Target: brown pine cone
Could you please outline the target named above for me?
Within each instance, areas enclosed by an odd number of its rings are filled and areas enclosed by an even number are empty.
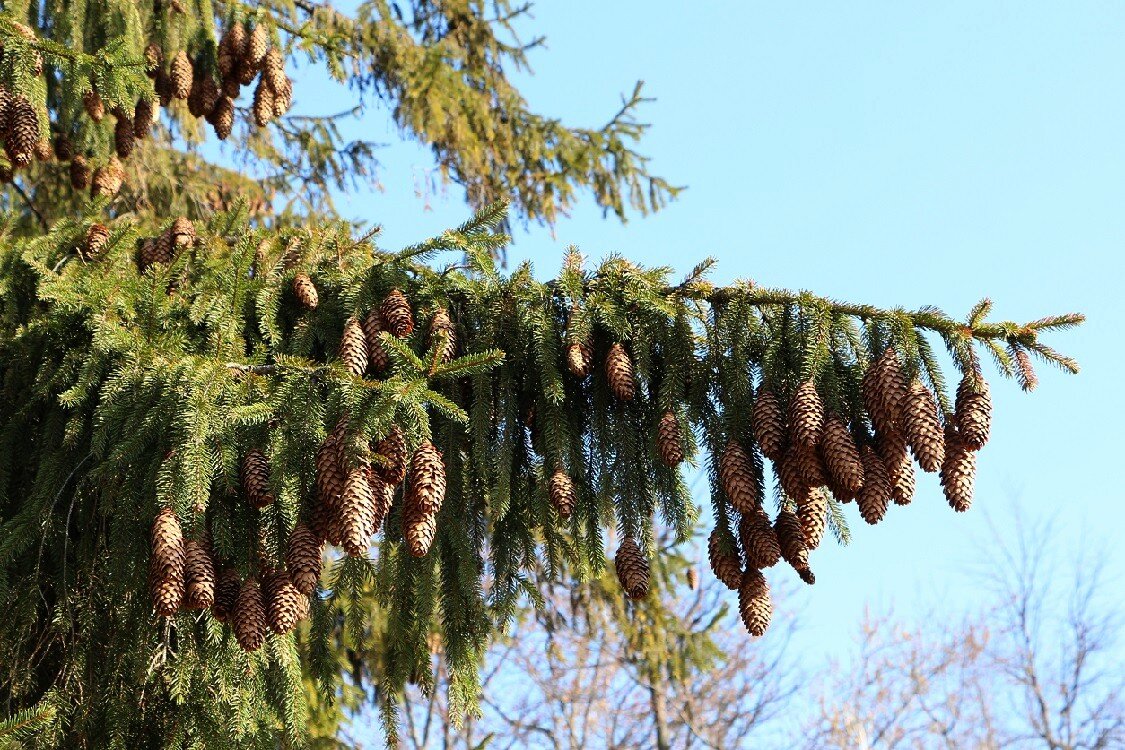
[[[775,395],[770,391],[763,387],[759,391],[753,407],[752,420],[753,431],[756,442],[764,455],[771,460],[776,462],[780,460],[784,453],[786,441],[786,430],[784,420],[784,415]]]
[[[315,310],[319,303],[319,297],[315,286],[309,275],[304,273],[299,273],[294,276],[292,283],[292,288],[295,296],[299,304],[307,310]]]
[[[91,171],[89,167],[85,156],[81,155],[74,155],[70,163],[69,172],[71,185],[74,190],[84,190],[90,185],[91,175]]]
[[[615,569],[620,582],[628,598],[638,600],[647,596],[649,588],[649,567],[648,560],[634,538],[628,537],[623,540],[615,556]]]
[[[790,404],[789,415],[790,441],[795,446],[813,448],[819,445],[825,418],[825,410],[823,402],[812,380],[807,380],[797,390]]]
[[[829,483],[829,474],[820,450],[797,444],[790,451],[797,469],[804,484],[810,488],[825,486]]]
[[[763,509],[757,508],[742,514],[739,524],[739,535],[748,568],[761,569],[771,567],[777,563],[781,556],[780,544],[769,517]]]
[[[731,502],[732,507],[740,513],[749,513],[760,505],[760,490],[753,464],[749,456],[735,439],[730,439],[727,444],[719,461],[719,476],[721,487]]]
[[[45,138],[40,138],[36,143],[34,151],[35,158],[40,162],[46,162],[50,160],[53,154],[49,140]]]
[[[85,237],[83,245],[80,249],[79,256],[84,260],[90,261],[99,258],[105,251],[109,241],[110,235],[110,231],[105,225],[95,222],[88,227]]]
[[[443,502],[446,488],[445,468],[441,453],[427,440],[414,452],[409,469],[410,483],[406,496],[404,511],[405,531],[411,554],[420,557],[428,553],[436,532],[436,517]]]
[[[315,461],[316,465],[317,500],[318,507],[323,506],[329,514],[321,519],[329,518],[339,506],[346,479],[346,474],[341,456],[347,428],[347,420],[346,415],[340,419],[335,427],[318,450]],[[322,540],[335,541],[324,535],[328,530],[328,526],[317,526],[314,530]]]
[[[173,243],[177,247],[185,247],[194,243],[196,236],[196,231],[193,223],[187,217],[182,216],[175,218],[168,231]]]
[[[668,410],[662,415],[657,428],[657,449],[663,463],[670,467],[675,467],[684,460],[684,455],[679,424],[675,414],[672,410]]]
[[[209,116],[209,122],[212,124],[217,137],[221,140],[225,140],[230,134],[233,128],[234,112],[234,103],[230,96],[225,95],[218,98],[216,103]]]
[[[979,450],[987,443],[990,431],[992,409],[989,388],[986,381],[979,373],[971,374],[967,373],[960,382],[956,395],[954,420],[956,424],[961,445],[966,449],[973,451]]]
[[[264,642],[267,629],[267,618],[264,599],[258,579],[251,576],[241,585],[232,615],[232,626],[239,646],[246,652],[253,652],[260,648]]]
[[[395,495],[395,486],[387,482],[373,470],[369,467],[365,469],[368,483],[374,502],[374,522],[373,533],[377,533],[385,518],[389,515]]]
[[[759,637],[764,635],[769,626],[772,615],[772,604],[769,594],[768,584],[762,573],[756,569],[749,569],[743,573],[741,584],[739,588],[739,609],[742,621],[747,630],[751,635]]]
[[[888,347],[881,356],[870,365],[862,380],[862,394],[865,406],[877,431],[886,435],[895,434],[901,430],[902,410],[908,394],[908,386],[896,352],[892,347]]]
[[[864,481],[863,466],[854,440],[848,428],[834,412],[827,417],[822,435],[821,451],[834,484],[848,493],[854,494],[858,492]]]
[[[441,345],[440,362],[448,362],[453,359],[456,351],[456,335],[454,325],[447,309],[440,306],[434,313],[430,322],[428,338],[428,345],[432,349]]]
[[[116,156],[111,156],[108,162],[94,171],[91,183],[91,192],[94,197],[111,197],[117,194],[121,188],[124,180],[124,171]]]
[[[163,69],[158,70],[153,84],[154,92],[157,96],[159,107],[166,108],[170,105],[172,98],[172,90],[173,88],[169,74]]]
[[[317,589],[322,563],[322,543],[304,523],[298,523],[289,535],[285,557],[291,580],[298,591],[306,595],[312,594]]]
[[[371,490],[365,467],[355,467],[348,472],[339,508],[340,542],[350,557],[363,557],[367,552],[371,535],[375,533],[376,509],[375,500]]]
[[[417,557],[424,557],[429,551],[436,536],[437,512],[427,512],[423,507],[410,503],[408,494],[403,510],[404,535],[410,555]]]
[[[915,490],[915,474],[905,435],[900,434],[889,436],[880,435],[878,440],[880,457],[885,465],[893,499],[896,505],[907,505],[912,501]]]
[[[281,117],[287,113],[292,104],[293,90],[293,86],[292,81],[283,75],[280,83],[273,88],[274,96],[274,103],[273,116],[277,118]]]
[[[549,479],[548,486],[550,500],[562,518],[569,519],[577,503],[577,494],[571,479],[560,466]]]
[[[156,113],[154,102],[150,99],[142,98],[137,101],[134,109],[133,124],[133,132],[134,138],[139,140],[147,137],[155,121]]]
[[[260,71],[269,46],[269,37],[268,32],[264,25],[258,22],[249,33],[241,62],[242,66],[254,72]]]
[[[169,76],[172,98],[186,100],[189,96],[194,75],[193,65],[186,52],[182,49],[173,58],[170,65]]]
[[[364,333],[368,354],[368,364],[371,370],[377,374],[386,370],[390,363],[389,356],[384,348],[379,333],[384,330],[380,312],[373,308],[366,315],[361,323]]]
[[[403,293],[397,289],[393,289],[384,300],[380,308],[380,312],[386,329],[394,336],[401,339],[410,335],[414,328],[414,317],[409,302]]]
[[[218,46],[218,62],[220,74],[225,78],[234,72],[235,68],[242,57],[247,44],[248,38],[245,26],[240,22],[235,21],[225,32]]]
[[[878,523],[886,514],[892,493],[892,486],[890,476],[883,460],[870,445],[864,445],[862,449],[862,457],[865,474],[865,481],[858,493],[856,498],[860,513],[865,522],[872,524]]]
[[[264,79],[260,79],[254,91],[252,106],[252,114],[255,124],[259,127],[265,127],[274,116],[274,92]]]
[[[150,534],[151,553],[149,569],[149,588],[152,602],[158,616],[171,616],[179,609],[184,596],[186,553],[181,527],[175,513],[169,508],[163,508],[154,519]]]
[[[68,161],[72,159],[74,155],[73,150],[73,145],[69,137],[65,134],[61,134],[55,139],[54,146],[54,151],[56,159],[60,161]]]
[[[800,521],[807,548],[811,551],[818,547],[823,537],[827,525],[828,505],[827,496],[823,490],[818,489],[810,493],[797,507],[797,515]]]
[[[568,344],[566,355],[567,355],[567,365],[570,372],[576,377],[580,379],[585,379],[591,372],[593,360],[593,348],[586,343],[580,342]]]
[[[266,52],[263,58],[261,66],[262,74],[263,79],[276,91],[280,91],[284,85],[286,78],[284,71],[284,62],[281,54],[277,47],[271,46]]]
[[[903,420],[906,436],[911,450],[922,469],[927,472],[935,472],[940,469],[944,456],[944,440],[943,429],[939,418],[937,404],[933,394],[918,379],[911,384],[908,398],[903,407]]]
[[[398,425],[392,425],[388,433],[377,444],[374,450],[377,455],[377,459],[373,464],[375,471],[384,481],[393,486],[401,483],[406,478],[408,453],[404,435]],[[379,456],[384,461],[378,461]]]
[[[189,110],[193,116],[208,118],[208,122],[222,94],[219,86],[210,74],[197,75],[194,80],[192,89],[188,100]]]
[[[694,565],[685,571],[685,579],[688,586],[691,591],[697,591],[699,587],[699,575],[698,570]]]
[[[951,507],[958,512],[966,512],[972,504],[975,473],[975,452],[963,442],[960,435],[953,428],[947,427],[946,433],[945,454],[941,469],[940,478],[944,493]]]
[[[623,401],[631,401],[635,394],[635,385],[633,363],[625,349],[620,343],[614,343],[607,354],[605,362],[605,371],[610,390],[617,399]]]
[[[83,98],[84,107],[87,114],[95,123],[100,123],[104,117],[105,113],[105,106],[100,96],[96,90],[92,89],[84,93]]]
[[[164,59],[163,50],[156,42],[151,42],[146,45],[144,53],[146,75],[151,78],[155,78],[157,70],[162,66]]]
[[[211,557],[206,545],[194,540],[188,540],[184,542],[185,556],[185,576],[186,580],[184,606],[188,610],[202,610],[210,608],[214,604],[216,591],[215,570]]]
[[[275,498],[270,490],[270,466],[267,458],[259,449],[252,449],[245,456],[242,465],[241,477],[243,488],[252,506],[257,509],[263,508],[273,503]]]
[[[353,316],[346,321],[339,347],[339,357],[349,372],[358,377],[362,377],[366,370],[368,359],[368,354],[363,331],[357,319]]]
[[[738,588],[742,575],[742,569],[733,537],[728,532],[724,533],[719,528],[715,528],[710,535],[708,543],[708,558],[711,569],[717,579],[729,589],[734,590]]]
[[[307,605],[307,597],[294,586],[288,573],[281,568],[266,573],[264,577],[264,596],[268,626],[274,633],[282,635],[293,631],[301,617],[302,612]]]
[[[780,464],[776,466],[779,481],[784,494],[799,504],[808,494],[812,488],[806,481],[800,465],[808,459],[800,456],[800,452],[791,446],[783,456]]]
[[[804,582],[811,585],[815,582],[815,578],[809,566],[808,557],[808,549],[800,519],[790,508],[786,507],[780,511],[774,525],[774,529],[780,545],[782,557],[797,573]]]
[[[7,134],[4,141],[5,151],[14,169],[26,168],[34,160],[37,146],[40,139],[39,117],[34,107],[24,96],[16,96],[8,106]]]
[[[212,615],[219,623],[226,623],[231,620],[238,598],[241,586],[241,580],[236,570],[228,568],[222,571],[217,584],[212,609]]]

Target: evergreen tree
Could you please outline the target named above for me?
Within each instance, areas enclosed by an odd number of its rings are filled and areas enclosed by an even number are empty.
[[[935,308],[885,310],[744,283],[715,288],[706,261],[681,281],[614,256],[593,269],[573,250],[556,279],[543,282],[525,263],[506,275],[498,267],[507,219],[550,222],[584,190],[614,215],[655,210],[676,192],[634,150],[640,92],[600,131],[573,129],[530,111],[506,75],[526,62],[512,25],[527,9],[504,2],[365,2],[350,16],[314,3],[100,2],[7,3],[0,15],[0,111],[4,215],[0,223],[0,596],[8,607],[0,626],[0,739],[82,747],[299,745],[372,682],[392,740],[405,684],[433,688],[432,644],[440,643],[454,716],[476,710],[481,660],[494,633],[510,626],[520,601],[561,580],[601,580],[610,553],[631,613],[646,612],[661,589],[657,530],[688,540],[698,516],[680,468],[701,456],[710,476],[714,526],[711,560],[751,632],[761,634],[770,622],[768,587],[759,569],[783,561],[809,584],[822,531],[847,537],[843,504],[854,500],[869,523],[912,497],[915,462],[940,478],[954,509],[969,508],[975,453],[987,439],[990,403],[977,352],[988,352],[1001,373],[1034,387],[1033,357],[1076,371],[1039,336],[1080,323],[1078,314],[1020,323],[990,321],[987,300],[959,322]],[[362,100],[383,98],[403,131],[432,147],[437,163],[477,210],[466,224],[395,253],[333,215],[329,195],[372,167],[370,146],[342,141],[335,119],[288,115],[295,92],[284,66],[300,55],[324,65]],[[194,150],[209,127],[247,158],[245,173],[205,162]],[[950,394],[933,344],[944,344],[961,384]]]

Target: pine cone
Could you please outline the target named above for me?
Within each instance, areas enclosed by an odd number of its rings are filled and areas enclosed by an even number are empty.
[[[403,511],[404,534],[410,554],[416,557],[424,557],[429,551],[436,536],[436,528],[437,516],[436,512],[427,512],[420,506],[415,505],[409,502],[410,496],[408,495]]]
[[[741,584],[739,588],[739,609],[742,620],[747,630],[751,635],[759,637],[763,636],[769,626],[772,614],[772,604],[769,594],[768,582],[758,569],[749,569],[743,573]]]
[[[288,573],[283,568],[267,572],[264,577],[266,614],[269,628],[279,636],[293,631],[301,617],[302,610],[307,607],[307,597],[294,586]],[[303,606],[302,599],[306,600]]]
[[[315,310],[319,303],[318,293],[314,284],[308,274],[303,273],[299,273],[294,276],[292,283],[292,288],[295,296],[299,304],[307,310]]]
[[[394,336],[401,339],[410,335],[414,328],[414,319],[409,302],[403,293],[397,289],[393,289],[384,300],[381,306],[380,311],[386,329]]]
[[[238,597],[241,587],[241,580],[236,570],[228,568],[222,571],[215,592],[214,601],[212,607],[212,615],[218,622],[223,623],[230,621],[237,604]]]
[[[96,90],[91,89],[83,94],[83,104],[88,116],[96,123],[100,123],[104,117],[105,113],[105,108],[102,100]]]
[[[805,460],[800,455],[800,451],[791,446],[785,453],[776,469],[781,487],[786,496],[798,503],[802,502],[812,488],[805,480],[800,464]]]
[[[643,599],[648,593],[649,585],[649,564],[640,547],[634,539],[628,537],[623,540],[615,556],[615,569],[620,582],[628,598],[635,600]]]
[[[685,571],[685,579],[688,586],[691,591],[697,591],[699,587],[699,575],[698,570],[694,565]]]
[[[973,451],[979,450],[987,443],[990,431],[992,408],[988,384],[979,373],[971,374],[967,373],[959,384],[956,395],[954,422],[956,422],[959,438],[963,448]]]
[[[35,157],[36,148],[40,138],[39,120],[36,110],[24,96],[18,96],[9,105],[7,133],[4,143],[6,153],[14,168],[21,169],[29,166]]]
[[[549,496],[552,503],[562,518],[569,519],[577,503],[577,494],[571,479],[560,466],[554,473],[548,483]]]
[[[357,319],[353,316],[346,321],[339,347],[339,357],[350,373],[361,378],[366,370],[368,359],[368,354],[363,331]]]
[[[440,357],[441,362],[448,362],[454,358],[456,347],[456,336],[454,326],[447,309],[439,306],[431,319],[429,330],[429,345],[431,349],[440,345],[442,346]],[[441,337],[443,333],[445,337],[443,344]]]
[[[944,456],[944,439],[942,426],[939,418],[937,404],[933,395],[918,379],[911,384],[908,398],[904,405],[903,412],[905,432],[910,448],[922,469],[927,472],[934,472],[940,469]]]
[[[49,140],[45,138],[40,138],[36,143],[34,151],[35,158],[40,162],[46,162],[50,160],[52,156],[52,150]]]
[[[708,558],[711,569],[717,579],[729,589],[737,589],[740,583],[742,575],[742,567],[739,560],[734,540],[728,532],[724,533],[719,528],[715,528],[710,535],[708,543]],[[727,551],[723,552],[724,546]]]
[[[273,115],[275,118],[280,117],[286,114],[292,105],[293,89],[293,85],[291,80],[283,76],[280,82],[273,88],[274,94],[274,104]]]
[[[784,453],[786,436],[783,412],[774,394],[763,387],[759,392],[754,404],[752,416],[752,424],[755,439],[764,456],[775,462],[780,460]]]
[[[246,652],[253,652],[261,647],[265,639],[267,627],[267,618],[264,601],[260,585],[256,577],[250,577],[241,585],[232,615],[232,626],[239,646]]]
[[[623,401],[631,401],[635,394],[635,385],[633,363],[625,349],[620,343],[614,343],[607,354],[605,362],[605,371],[610,390],[617,399]]]
[[[672,410],[668,410],[662,415],[657,428],[657,449],[662,461],[669,467],[675,467],[684,460],[684,454],[678,420]]]
[[[813,381],[809,379],[798,388],[790,405],[789,416],[790,437],[793,445],[814,448],[819,444],[824,423],[825,415],[824,405]]]
[[[817,490],[810,493],[797,507],[797,515],[800,521],[807,548],[811,551],[818,547],[823,537],[826,528],[828,511],[828,502],[827,497],[823,490]]]
[[[110,235],[110,231],[105,225],[98,223],[93,223],[88,228],[85,237],[83,245],[80,249],[79,255],[84,260],[90,261],[99,258],[105,251],[109,241]]]
[[[819,450],[798,444],[793,447],[790,452],[803,483],[810,489],[827,485],[829,481],[827,468]]]
[[[892,497],[895,503],[899,505],[907,505],[912,501],[915,490],[915,475],[905,435],[901,434],[896,434],[891,436],[880,435],[878,440],[880,456],[885,466],[890,484]]]
[[[975,452],[965,444],[958,433],[947,426],[944,458],[941,469],[940,478],[944,493],[951,507],[958,512],[966,512],[972,504],[975,473]]]
[[[298,523],[289,535],[285,558],[291,580],[298,591],[306,595],[313,593],[317,587],[322,565],[322,544],[304,523]]]
[[[892,492],[891,479],[884,462],[871,446],[865,444],[862,449],[862,457],[865,474],[865,481],[856,498],[860,513],[865,522],[872,524],[878,523],[886,515]]]
[[[842,489],[847,493],[854,494],[858,492],[864,481],[863,467],[857,447],[848,428],[836,414],[829,414],[822,434],[821,451],[834,484]]]
[[[319,449],[316,456],[316,475],[318,507],[323,507],[327,512],[321,520],[329,519],[339,506],[346,479],[341,456],[347,425],[346,414],[340,420]],[[313,531],[323,540],[334,541],[327,536],[328,527],[316,524]]]
[[[374,500],[374,522],[372,534],[378,532],[385,518],[389,515],[395,495],[395,486],[387,482],[369,467],[365,469],[367,481]]]
[[[194,243],[196,237],[196,233],[194,225],[187,217],[180,216],[175,219],[168,231],[172,240],[174,245],[178,247],[185,247]]]
[[[162,48],[156,42],[151,42],[146,45],[144,53],[146,75],[151,78],[155,78],[157,72],[163,64],[164,57]]]
[[[209,122],[212,124],[217,137],[221,140],[225,140],[230,134],[233,128],[234,110],[234,104],[231,97],[225,95],[218,98],[216,103],[209,116]]]
[[[387,435],[379,441],[375,448],[375,453],[385,461],[374,461],[375,471],[384,481],[393,486],[401,483],[406,478],[408,453],[405,438],[400,428],[393,424]]]
[[[133,134],[135,139],[143,139],[147,137],[152,127],[155,120],[156,111],[153,100],[142,98],[137,101],[134,109],[133,126]]]
[[[368,550],[370,537],[375,531],[376,509],[375,503],[364,467],[355,467],[348,472],[339,509],[339,516],[341,527],[341,542],[348,555],[354,557],[363,557]]]
[[[868,369],[864,376],[861,389],[865,406],[871,417],[872,423],[881,434],[892,435],[901,430],[902,410],[908,395],[908,387],[897,354],[890,346]]]
[[[188,98],[189,112],[196,117],[206,117],[210,123],[210,117],[215,108],[222,93],[218,85],[210,74],[197,72],[197,76],[193,81],[192,89]]]
[[[593,348],[586,343],[580,342],[569,344],[567,348],[567,365],[570,372],[576,377],[580,379],[585,379],[591,372],[593,360]]]
[[[258,510],[274,503],[274,497],[270,490],[270,466],[267,458],[259,449],[252,449],[246,455],[243,460],[241,476],[243,488],[252,506]]]
[[[169,508],[163,508],[154,519],[151,529],[151,553],[149,571],[149,588],[152,602],[158,616],[171,616],[179,609],[184,595],[186,556],[185,546],[181,528],[175,513]]]
[[[284,72],[284,62],[281,54],[277,47],[271,46],[266,52],[261,65],[262,73],[262,77],[275,92],[282,90],[287,79]]]
[[[186,565],[185,570],[186,581],[184,607],[190,610],[202,610],[210,608],[214,604],[216,591],[215,571],[213,562],[206,545],[194,540],[187,540],[184,544]]]
[[[234,22],[223,35],[217,50],[219,71],[223,78],[228,77],[234,70],[243,55],[248,39],[245,27],[239,22]]]
[[[91,192],[96,197],[111,197],[117,194],[122,186],[124,178],[124,172],[116,156],[111,156],[109,162],[95,170],[91,184]]]
[[[446,488],[445,468],[441,454],[429,441],[423,443],[414,453],[409,470],[410,484],[406,497],[404,521],[406,526],[406,535],[411,554],[420,557],[428,553],[436,532],[436,517],[444,499]]]
[[[381,341],[379,334],[384,329],[380,312],[373,308],[367,314],[361,323],[364,333],[368,354],[368,363],[371,370],[377,374],[386,370],[390,363],[389,357]]]
[[[260,79],[255,89],[252,104],[252,113],[255,124],[259,127],[263,127],[267,125],[274,116],[274,92],[264,79]]]
[[[804,582],[811,585],[815,582],[815,578],[809,566],[808,557],[808,549],[800,519],[790,508],[786,507],[780,511],[774,525],[774,529],[780,545],[782,557],[797,573]]]
[[[74,157],[73,149],[73,145],[70,139],[65,134],[61,134],[55,139],[54,146],[54,151],[56,159],[60,161],[69,161]]]
[[[761,569],[771,567],[777,563],[781,556],[779,541],[769,518],[764,509],[757,508],[742,514],[739,524],[739,534],[746,562],[748,568]]]
[[[234,74],[229,77],[225,77],[222,81],[221,90],[222,95],[229,98],[233,101],[239,97],[241,89],[241,84],[237,74]]]
[[[69,172],[71,185],[74,190],[84,190],[90,185],[91,171],[84,155],[74,155],[70,163]]]
[[[160,107],[165,108],[169,106],[172,99],[172,83],[169,75],[163,68],[157,71],[153,86],[154,91],[157,95],[158,102]]]
[[[269,46],[269,36],[266,27],[259,23],[249,33],[241,63],[243,67],[255,72],[260,70]]]
[[[182,50],[173,57],[170,65],[169,76],[172,98],[186,100],[189,96],[194,75],[193,65],[186,52]]]
[[[720,483],[724,492],[730,500],[733,508],[740,513],[749,513],[760,505],[760,494],[756,474],[751,459],[736,440],[732,439],[727,443],[719,462],[719,473]]]

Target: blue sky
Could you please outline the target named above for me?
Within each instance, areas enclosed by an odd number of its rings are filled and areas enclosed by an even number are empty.
[[[552,232],[539,228],[517,233],[511,260],[531,259],[543,276],[557,271],[565,245],[576,244],[594,258],[616,250],[640,262],[686,270],[705,255],[719,258],[716,282],[741,278],[887,306],[935,304],[960,317],[983,295],[994,298],[996,315],[1021,321],[1075,309],[1089,315],[1085,327],[1050,340],[1085,368],[1077,378],[1040,367],[1041,385],[1031,396],[994,377],[995,418],[992,441],[981,454],[975,507],[963,516],[948,509],[934,476],[923,477],[913,506],[892,509],[884,523],[868,529],[854,516],[855,543],[844,550],[829,542],[813,557],[818,584],[793,604],[803,609],[803,648],[833,652],[847,645],[865,604],[894,605],[901,614],[942,599],[952,609],[971,606],[974,594],[964,585],[969,566],[980,559],[990,512],[1001,523],[1012,504],[1037,517],[1054,513],[1061,542],[1074,545],[1085,535],[1113,546],[1119,539],[1121,489],[1110,473],[1120,466],[1125,360],[1116,338],[1125,322],[1119,288],[1125,232],[1125,4],[1114,2],[771,3],[543,1],[528,28],[548,35],[548,49],[534,53],[524,92],[535,108],[577,125],[598,125],[610,117],[637,78],[657,100],[642,111],[653,127],[643,146],[658,173],[690,188],[661,214],[621,225],[585,202]],[[461,221],[467,213],[456,186],[425,204],[413,194],[417,178],[432,166],[426,150],[400,142],[385,110],[375,103],[352,134],[393,145],[380,152],[382,191],[350,197],[340,205],[349,217],[385,224],[384,247],[401,247]],[[298,110],[328,112],[349,101],[348,93],[297,82]],[[1109,572],[1125,576],[1125,552],[1112,549]]]

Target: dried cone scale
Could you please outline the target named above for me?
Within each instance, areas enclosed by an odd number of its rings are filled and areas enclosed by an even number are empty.
[[[270,466],[267,458],[259,449],[252,449],[246,455],[243,461],[241,475],[243,487],[249,501],[254,508],[259,509],[266,507],[274,502],[274,497],[270,490]]]
[[[903,408],[903,420],[907,439],[911,450],[923,470],[927,472],[935,472],[940,469],[944,456],[944,440],[943,429],[939,418],[937,404],[933,393],[916,379],[911,385],[907,400]]]
[[[439,306],[431,318],[429,329],[429,345],[432,349],[440,346],[439,358],[441,362],[448,362],[453,359],[456,349],[456,335],[452,320],[447,309]]]
[[[819,489],[812,492],[797,505],[797,514],[800,521],[806,545],[810,551],[818,547],[823,537],[827,525],[828,505],[827,496],[824,491]]]
[[[236,639],[240,647],[247,652],[253,652],[260,648],[264,642],[267,630],[267,616],[261,587],[256,577],[250,577],[240,587],[231,619]]]
[[[769,390],[762,388],[759,392],[754,404],[752,415],[752,422],[754,437],[763,455],[773,461],[779,461],[784,454],[786,439],[784,416],[776,396]]]
[[[361,323],[363,330],[367,347],[369,368],[376,374],[381,373],[386,370],[390,363],[389,356],[384,348],[379,334],[384,329],[380,312],[376,309],[372,309],[365,316]]]
[[[634,370],[632,360],[621,343],[614,343],[607,354],[605,362],[605,371],[610,390],[616,399],[623,401],[631,401],[635,394]]]
[[[428,440],[416,450],[411,460],[409,471],[410,486],[406,495],[404,510],[404,533],[410,553],[417,557],[426,556],[436,535],[437,514],[443,502],[446,489],[445,468],[441,454]]]
[[[234,610],[237,604],[238,597],[241,587],[241,580],[236,570],[227,567],[220,575],[216,588],[214,600],[211,610],[215,619],[221,623],[229,622],[232,618]]]
[[[299,273],[294,276],[292,283],[292,287],[294,295],[300,305],[305,309],[311,311],[317,309],[319,302],[319,298],[317,290],[310,276],[305,273]]]
[[[865,522],[869,524],[876,524],[886,515],[892,493],[891,481],[884,461],[870,445],[864,445],[862,449],[862,456],[865,472],[865,483],[858,493],[856,499],[860,513]]]
[[[549,496],[552,503],[562,518],[569,519],[572,514],[577,503],[577,494],[573,482],[561,467],[555,470],[548,483]]]
[[[401,430],[397,425],[393,425],[387,434],[375,445],[375,453],[384,460],[372,462],[375,472],[386,482],[393,486],[402,483],[406,476],[408,455],[405,438]]]
[[[951,429],[947,429],[944,460],[941,468],[940,479],[944,493],[951,507],[958,512],[966,512],[972,504],[975,473],[975,452],[963,442],[960,435]]]
[[[732,439],[727,444],[720,458],[719,467],[720,484],[735,510],[741,513],[748,513],[757,508],[760,502],[759,489],[751,459],[738,442]]]
[[[684,455],[679,424],[675,414],[672,410],[668,410],[662,415],[657,428],[657,449],[663,463],[670,467],[674,467],[683,461]]]
[[[159,616],[171,616],[178,610],[183,600],[185,583],[186,551],[181,528],[175,513],[169,508],[164,508],[157,515],[153,522],[151,530],[151,554],[149,570],[149,583],[150,595],[154,609]]]
[[[210,608],[214,604],[216,583],[214,565],[206,545],[194,540],[186,540],[185,545],[185,593],[184,608],[191,610],[202,610]]]
[[[349,317],[345,324],[339,348],[339,355],[341,360],[350,373],[358,377],[362,377],[366,370],[368,361],[368,355],[365,337],[361,326],[355,317]]]
[[[296,588],[291,581],[288,573],[282,569],[277,569],[266,574],[264,579],[265,587],[265,600],[267,620],[270,630],[279,635],[288,633],[295,629],[303,611],[307,606],[307,597]]]
[[[815,578],[809,566],[808,555],[808,549],[800,520],[790,508],[784,508],[778,515],[774,526],[781,549],[782,557],[798,574],[805,583],[810,584],[815,583]]]
[[[967,373],[959,384],[956,395],[954,419],[962,446],[969,450],[975,451],[981,449],[988,441],[991,423],[991,400],[987,383],[979,373],[973,374]]]
[[[819,444],[825,418],[825,410],[823,402],[812,380],[807,380],[797,390],[790,404],[789,415],[789,423],[791,443],[796,447],[814,448]]]
[[[632,537],[626,537],[616,553],[614,562],[617,575],[622,586],[628,598],[635,600],[642,599],[647,595],[649,587],[649,567],[648,562],[637,542]]]
[[[836,414],[830,414],[825,422],[821,440],[821,451],[833,483],[849,494],[857,493],[864,483],[864,472],[859,453],[851,433],[842,420]]]
[[[302,594],[308,595],[316,590],[320,575],[322,562],[322,544],[304,523],[298,523],[290,533],[285,554],[286,566],[293,584]]]
[[[712,571],[718,580],[731,590],[737,589],[741,581],[742,569],[735,547],[734,540],[729,534],[725,534],[717,527],[711,532],[708,542],[708,560]],[[723,551],[724,535],[726,543],[727,552]]]
[[[756,569],[749,569],[743,573],[739,589],[739,609],[741,618],[747,630],[751,635],[759,637],[764,635],[769,626],[772,615],[772,604],[769,594],[768,584],[762,573]]]
[[[750,512],[742,514],[739,524],[739,533],[746,562],[748,568],[762,569],[774,566],[781,557],[780,545],[774,528],[766,512],[760,508],[756,508]]]
[[[401,339],[410,335],[414,328],[414,317],[409,302],[403,293],[397,289],[393,289],[384,300],[380,308],[380,312],[386,329],[394,336]]]
[[[579,379],[584,379],[589,375],[592,369],[593,359],[593,348],[584,342],[576,342],[568,345],[566,354],[567,358],[567,365],[570,372]]]

